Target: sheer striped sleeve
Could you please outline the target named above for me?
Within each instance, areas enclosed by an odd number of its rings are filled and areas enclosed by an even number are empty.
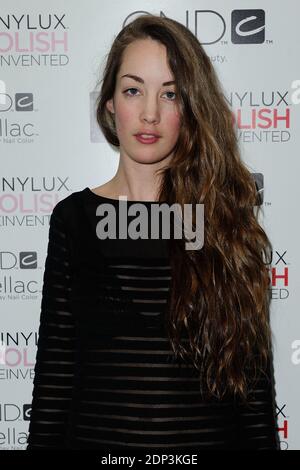
[[[70,305],[71,277],[69,236],[66,230],[66,223],[63,218],[61,209],[63,201],[60,201],[53,209],[50,219],[47,254],[45,263],[40,318],[38,344],[36,358],[32,397],[32,406],[26,450],[60,448],[65,446],[69,410],[71,404],[75,363],[75,324]]]
[[[239,403],[237,409],[239,436],[238,448],[242,450],[244,449],[261,450],[280,450],[280,442],[278,434],[278,426],[276,416],[276,402],[275,395],[274,378],[271,366],[270,360],[264,374],[260,373],[258,379],[252,387],[252,392],[247,405]]]

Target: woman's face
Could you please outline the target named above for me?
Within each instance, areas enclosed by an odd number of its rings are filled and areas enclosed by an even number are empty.
[[[137,40],[129,45],[124,51],[122,64],[117,77],[114,97],[106,103],[108,110],[115,114],[116,130],[120,144],[120,155],[141,163],[155,163],[172,156],[172,152],[178,139],[180,124],[178,101],[175,84],[162,85],[166,82],[173,81],[174,77],[168,67],[165,46],[157,41],[150,39]],[[136,139],[135,134],[143,131],[156,133],[161,136],[154,144],[143,144]],[[126,74],[133,75],[139,77],[138,81],[131,77],[122,77]]]

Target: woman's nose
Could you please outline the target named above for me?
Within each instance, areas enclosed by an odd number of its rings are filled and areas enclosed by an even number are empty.
[[[151,122],[160,120],[159,119],[160,112],[159,108],[159,104],[157,101],[157,97],[147,97],[143,102],[141,115],[142,115],[143,120],[144,119]]]

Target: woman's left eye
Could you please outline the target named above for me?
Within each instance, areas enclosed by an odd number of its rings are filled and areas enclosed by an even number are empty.
[[[126,93],[133,90],[137,91],[137,89],[132,87],[123,91],[124,94],[127,94],[127,96],[136,96],[136,94]],[[171,91],[168,91],[163,94],[173,94],[174,96],[170,101],[174,100],[176,96],[176,93]]]
[[[172,94],[174,95],[174,100],[176,97],[176,93],[171,91],[169,91],[165,93]]]

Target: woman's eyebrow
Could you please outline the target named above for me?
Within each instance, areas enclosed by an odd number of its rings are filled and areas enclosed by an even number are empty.
[[[126,77],[131,78],[138,82],[143,83],[144,83],[144,81],[141,77],[131,74],[126,74],[121,77],[121,78]],[[162,85],[164,86],[168,86],[172,84],[175,84],[175,80],[171,80],[173,81],[168,81],[163,83]]]

